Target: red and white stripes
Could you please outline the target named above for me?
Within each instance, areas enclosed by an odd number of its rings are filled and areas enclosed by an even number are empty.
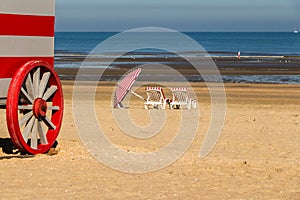
[[[162,91],[162,88],[160,87],[153,87],[149,86],[144,89],[147,91],[152,91],[150,90],[155,91],[153,90],[158,91]]]
[[[173,88],[169,89],[173,92],[174,91],[185,91],[186,93],[187,89],[188,88],[182,87],[178,87],[180,88]]]
[[[0,32],[0,78],[11,78],[17,69],[26,62],[33,60],[42,60],[47,62],[53,66],[54,62],[54,32],[55,10],[55,0],[1,0],[0,9],[0,25],[1,23]]]
[[[122,101],[128,92],[131,88],[135,81],[139,75],[141,71],[141,68],[138,68],[133,71],[129,72],[123,79],[118,82],[118,84],[117,88],[115,92],[114,101],[114,107],[116,108],[118,104]]]

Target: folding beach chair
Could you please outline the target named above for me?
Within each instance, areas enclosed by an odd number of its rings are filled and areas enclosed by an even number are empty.
[[[189,99],[188,92],[187,88],[171,88],[172,94],[172,101],[170,103],[170,108],[173,109],[175,108],[178,109],[182,106],[187,106],[185,107],[189,110],[192,108],[190,107],[196,108],[196,101]]]
[[[166,105],[169,100],[170,99],[165,98],[165,96],[161,87],[146,87],[145,89],[147,94],[147,98],[145,103],[144,104],[145,109],[149,109],[152,105],[152,108],[161,109],[165,109]]]

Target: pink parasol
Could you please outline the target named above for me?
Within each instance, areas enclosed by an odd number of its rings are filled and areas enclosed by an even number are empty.
[[[121,107],[122,107],[121,101],[122,103],[122,101],[130,90],[131,90],[131,88],[134,83],[139,75],[141,71],[141,68],[138,68],[130,72],[125,76],[118,82],[117,87],[115,91],[114,102],[114,108]],[[130,92],[135,95],[144,100],[144,98],[132,91]]]

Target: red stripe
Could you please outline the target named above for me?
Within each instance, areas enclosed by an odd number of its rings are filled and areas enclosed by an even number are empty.
[[[54,35],[54,25],[55,17],[53,16],[38,16],[28,15],[6,14],[0,14],[0,20],[1,24],[0,31],[0,35],[8,35],[29,36],[44,36],[53,37]]]
[[[24,64],[29,61],[36,60],[40,60],[44,61],[48,63],[52,66],[54,67],[54,58],[52,57],[0,57],[0,78],[11,78],[18,69],[20,67]]]

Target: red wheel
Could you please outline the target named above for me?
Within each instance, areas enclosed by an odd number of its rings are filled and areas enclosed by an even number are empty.
[[[63,96],[61,84],[57,75],[48,63],[41,61],[30,61],[19,68],[12,79],[9,87],[6,106],[6,111],[7,125],[12,141],[17,148],[24,152],[32,154],[44,153],[51,148],[57,137],[62,123],[63,109]]]

